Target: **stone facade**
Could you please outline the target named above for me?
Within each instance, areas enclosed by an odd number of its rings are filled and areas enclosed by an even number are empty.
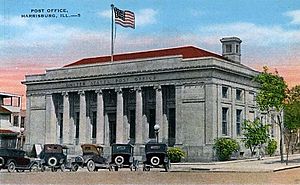
[[[137,155],[142,155],[144,143],[155,138],[154,125],[159,123],[160,129],[158,138],[160,142],[165,142],[172,146],[178,146],[184,149],[188,155],[186,159],[190,161],[198,161],[211,160],[215,158],[212,146],[215,139],[221,137],[230,137],[238,139],[243,138],[239,126],[244,119],[252,119],[260,115],[256,108],[254,99],[257,89],[257,85],[253,83],[252,78],[259,73],[241,64],[208,52],[210,56],[200,57],[186,57],[180,54],[176,55],[152,57],[142,57],[134,59],[109,62],[103,62],[81,65],[71,65],[57,69],[46,70],[45,74],[26,76],[24,83],[27,87],[27,113],[26,130],[27,138],[26,143],[28,147],[35,143],[59,143],[68,145],[73,153],[80,153],[80,144],[87,143],[94,143],[106,146],[106,152],[110,152],[109,147],[111,143],[135,143]],[[184,52],[188,50],[200,52],[207,52],[194,47],[180,48]],[[163,49],[155,52],[165,52]]]

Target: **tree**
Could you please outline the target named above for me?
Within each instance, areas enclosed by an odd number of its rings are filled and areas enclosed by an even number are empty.
[[[297,86],[293,87],[289,90],[288,91],[287,95],[288,103],[298,101],[296,102],[300,102],[300,85],[295,85]]]
[[[254,79],[260,86],[258,94],[256,100],[261,111],[267,111],[268,115],[270,115],[276,113],[275,116],[276,114],[277,120],[275,117],[271,116],[273,122],[279,126],[280,136],[280,150],[281,162],[284,162],[283,155],[283,115],[283,111],[287,94],[286,96],[287,89],[287,85],[283,78],[279,75],[277,71],[276,70],[274,74],[270,72],[268,72],[268,69],[265,65],[263,68],[263,72],[256,76]]]
[[[286,153],[287,157],[286,164],[288,164],[288,159],[291,143],[297,144],[298,137],[297,139],[297,133],[300,127],[300,86],[296,86],[289,90],[288,91],[288,96],[284,109],[284,125],[286,144]]]
[[[255,150],[255,149],[263,144],[267,143],[267,142],[269,139],[269,134],[268,129],[269,131],[269,125],[263,125],[259,119],[258,118],[253,121],[253,122],[249,120],[245,120],[243,125],[244,137],[243,142],[245,143],[245,147],[249,148],[253,157]]]

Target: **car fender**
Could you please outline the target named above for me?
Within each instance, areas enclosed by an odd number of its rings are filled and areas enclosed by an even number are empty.
[[[4,166],[5,165],[5,161],[3,157],[0,157],[0,167]]]
[[[5,165],[5,167],[8,167],[8,165],[10,162],[14,162],[16,165],[17,167],[17,164],[15,160],[14,159],[11,159],[7,160],[7,161]]]

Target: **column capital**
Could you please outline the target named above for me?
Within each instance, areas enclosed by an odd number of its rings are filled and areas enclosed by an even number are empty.
[[[81,91],[83,90],[79,91],[78,90],[78,94],[82,96],[86,95],[85,94],[85,91]]]
[[[161,85],[155,85],[153,88],[156,90],[160,91],[161,89]]]
[[[96,92],[94,93],[102,95],[103,93],[102,89],[98,89],[94,91]]]
[[[140,91],[142,91],[141,87],[134,87],[134,91],[142,92]]]
[[[68,92],[64,91],[63,93],[62,91],[62,96],[68,96]]]
[[[114,92],[120,93],[121,95],[122,91],[122,88],[118,88],[114,90],[116,91]]]

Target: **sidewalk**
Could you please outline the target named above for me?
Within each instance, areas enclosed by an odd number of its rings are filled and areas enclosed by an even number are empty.
[[[300,168],[300,154],[294,154],[289,156],[289,162],[287,166],[285,162],[283,163],[280,162],[280,156],[272,157],[266,157],[260,160],[256,158],[250,159],[219,162],[196,163],[172,163],[171,166],[171,171],[196,171],[219,172],[254,172],[252,173],[262,172],[266,173],[269,172],[273,172],[290,169],[295,168]],[[284,156],[285,160],[286,156]]]

